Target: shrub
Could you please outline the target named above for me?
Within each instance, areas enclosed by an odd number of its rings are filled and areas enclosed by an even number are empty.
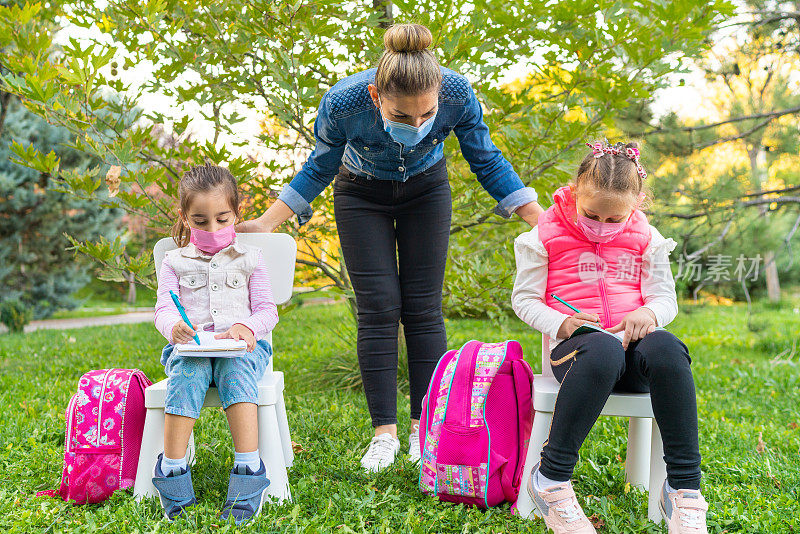
[[[25,326],[31,321],[33,314],[32,309],[28,308],[19,300],[14,299],[5,301],[0,304],[0,321],[7,326],[10,332],[15,333],[22,332]]]

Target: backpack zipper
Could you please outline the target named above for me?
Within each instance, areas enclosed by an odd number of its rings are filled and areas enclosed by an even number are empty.
[[[67,451],[72,452],[72,435],[74,415],[74,411],[76,399],[77,395],[76,394],[71,397],[67,410],[67,430],[65,438],[65,446]]]
[[[475,375],[475,366],[477,362],[477,356],[480,349],[473,351],[473,354],[470,360],[470,374],[468,383],[468,389],[464,404],[465,406],[463,411],[462,426],[470,428],[471,413],[472,387]]]

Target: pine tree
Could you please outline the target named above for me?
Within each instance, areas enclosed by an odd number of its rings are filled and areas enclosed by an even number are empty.
[[[18,298],[33,309],[35,319],[47,317],[60,308],[73,308],[77,303],[69,296],[89,282],[92,269],[88,260],[75,256],[68,248],[70,244],[63,233],[94,240],[102,236],[113,237],[119,233],[121,210],[102,208],[99,199],[86,200],[61,192],[52,177],[14,163],[10,158],[12,154],[9,147],[13,141],[23,145],[31,144],[44,153],[54,151],[59,156],[61,169],[86,168],[98,164],[85,154],[64,146],[70,136],[65,129],[52,126],[26,110],[15,98],[7,99],[5,119],[0,126],[0,301]]]

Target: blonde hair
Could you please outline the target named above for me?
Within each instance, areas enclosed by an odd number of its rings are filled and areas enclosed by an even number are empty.
[[[639,145],[635,141],[624,144],[616,145],[622,149],[623,154],[605,154],[601,157],[595,157],[593,153],[587,154],[579,166],[575,184],[577,189],[591,188],[599,192],[612,192],[618,194],[630,193],[638,197],[642,192],[646,195],[639,208],[645,208],[650,198],[650,194],[644,179],[639,173],[635,162],[623,153],[628,148],[639,150]]]
[[[240,216],[239,207],[239,194],[236,180],[228,169],[217,165],[206,164],[192,167],[182,175],[178,187],[180,208],[185,215],[188,210],[193,196],[198,193],[207,193],[222,188],[226,195],[231,208],[236,218]],[[183,217],[178,217],[172,229],[171,235],[178,246],[183,247],[189,245],[190,235],[190,229],[184,222]]]
[[[426,93],[432,90],[438,90],[442,77],[439,63],[429,48],[433,39],[432,34],[427,27],[417,24],[397,24],[388,28],[384,35],[384,52],[378,63],[375,78],[375,85],[380,93],[389,94],[416,95]]]

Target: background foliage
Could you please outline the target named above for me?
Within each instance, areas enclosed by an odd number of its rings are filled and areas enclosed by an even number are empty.
[[[16,150],[19,158],[41,172],[49,173],[59,188],[81,198],[119,207],[142,218],[162,232],[172,223],[177,180],[185,166],[207,161],[228,165],[247,192],[246,215],[263,213],[280,188],[299,168],[313,144],[312,127],[315,109],[323,93],[341,77],[374,65],[380,53],[382,29],[392,21],[425,23],[432,29],[440,63],[468,75],[486,108],[486,119],[495,140],[526,183],[538,189],[546,206],[548,193],[569,178],[582,143],[612,126],[616,112],[651,97],[653,91],[707,47],[707,35],[732,8],[727,2],[655,1],[550,2],[458,1],[393,2],[333,2],[238,1],[211,3],[182,0],[98,2],[7,4],[0,14],[0,88],[19,96],[29,110],[71,132],[70,145],[109,166],[121,166],[120,182],[103,183],[103,172],[81,172],[59,168],[58,162],[24,145]],[[518,220],[504,221],[491,214],[492,199],[480,189],[458,152],[455,138],[446,142],[455,202],[446,307],[452,314],[498,316],[507,309],[513,262],[509,253],[512,237],[526,229]],[[303,229],[287,226],[302,242],[300,263],[337,292],[349,293],[349,284],[336,245],[330,191],[315,203],[317,217]],[[124,245],[77,235],[78,249],[100,261],[109,277],[113,271],[146,284],[153,284],[152,260],[146,249],[130,255]],[[255,111],[263,118],[259,134],[248,134],[246,125]],[[510,67],[527,74],[515,85],[505,78]],[[59,34],[51,28],[54,20],[71,31]],[[169,143],[153,132],[156,128],[168,133]],[[113,200],[102,199],[107,185]],[[198,130],[197,114],[207,128]]]
[[[696,109],[654,117],[653,102],[631,107],[619,115],[617,132],[646,138],[646,156],[657,177],[652,183],[656,200],[651,215],[663,233],[674,236],[680,245],[678,252],[702,265],[702,273],[678,280],[691,297],[704,289],[725,297],[750,300],[750,293],[777,301],[781,299],[781,286],[797,285],[800,275],[795,259],[800,210],[799,143],[800,115],[800,29],[796,2],[766,1],[740,2],[736,15],[721,23],[708,50],[693,62],[689,80],[700,106]],[[732,276],[738,256],[761,259],[758,279],[742,281]],[[718,278],[713,271],[724,262],[731,262],[730,278]]]
[[[67,248],[71,245],[64,233],[92,240],[121,234],[119,219],[123,212],[118,209],[105,209],[94,199],[84,199],[59,191],[53,184],[53,176],[16,163],[20,152],[52,154],[50,161],[59,160],[61,168],[69,172],[91,172],[90,168],[97,165],[93,157],[62,145],[70,141],[70,133],[64,128],[51,125],[21,106],[16,98],[7,98],[5,121],[0,126],[0,302],[20,301],[36,319],[46,317],[59,309],[69,309],[79,304],[72,295],[91,280],[92,263],[85,258],[76,258]]]

